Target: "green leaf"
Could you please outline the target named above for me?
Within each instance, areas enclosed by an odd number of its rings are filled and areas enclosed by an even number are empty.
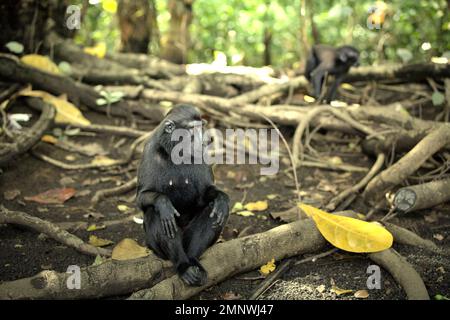
[[[65,61],[63,61],[58,64],[58,68],[59,68],[61,72],[67,75],[71,75],[72,73],[71,65],[67,62]]]
[[[445,96],[441,93],[439,91],[435,91],[432,95],[432,102],[434,106],[438,106],[443,104],[445,100]]]
[[[24,46],[20,43],[15,41],[10,41],[12,42],[9,42],[5,45],[8,49],[10,51],[17,54],[21,54],[24,50]]]
[[[100,106],[100,105],[104,105],[108,104],[108,101],[107,100],[103,98],[100,98],[96,100],[96,104]]]

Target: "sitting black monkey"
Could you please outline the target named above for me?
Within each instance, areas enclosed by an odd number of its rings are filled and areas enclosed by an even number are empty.
[[[305,76],[312,84],[314,92],[315,98],[321,100],[320,98],[326,74],[335,76],[335,79],[333,83],[326,93],[324,100],[329,103],[334,99],[338,87],[351,67],[358,64],[359,56],[359,51],[355,48],[351,46],[343,46],[336,48],[325,45],[314,45],[307,60],[305,71]]]
[[[188,105],[177,105],[169,112],[146,143],[141,163],[138,171],[137,204],[144,212],[144,227],[147,246],[159,257],[172,261],[178,273],[186,284],[196,286],[201,286],[205,284],[207,279],[207,272],[197,260],[208,247],[215,243],[223,229],[229,214],[229,197],[214,185],[212,168],[203,162],[199,164],[175,164],[172,160],[171,154],[174,147],[178,142],[170,140],[175,129],[186,129],[193,138],[195,134],[193,128],[200,125],[200,132],[203,132],[201,115],[195,107]],[[195,150],[190,149],[191,157]]]

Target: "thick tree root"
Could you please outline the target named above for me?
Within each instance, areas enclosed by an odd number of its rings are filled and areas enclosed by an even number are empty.
[[[376,201],[382,198],[389,189],[399,184],[407,178],[424,164],[426,160],[442,148],[450,143],[450,126],[441,126],[434,130],[423,139],[412,149],[396,163],[379,174],[369,182],[364,192],[364,197],[368,200]]]
[[[420,276],[414,268],[397,252],[393,248],[375,253],[369,254],[369,258],[376,263],[380,265],[390,273],[397,282],[404,290],[409,300],[429,300],[429,296],[426,288]]]

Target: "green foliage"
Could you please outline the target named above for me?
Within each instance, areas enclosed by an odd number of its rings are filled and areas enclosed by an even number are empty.
[[[380,63],[384,61],[395,62],[408,62],[427,61],[433,56],[439,56],[450,50],[450,20],[446,0],[418,0],[386,1],[387,7],[385,18],[379,29],[368,27],[368,18],[376,2],[365,0],[330,0],[318,1],[308,0],[306,9],[313,14],[314,22],[320,35],[321,42],[333,45],[351,44],[360,49],[362,64]],[[193,20],[190,27],[191,47],[189,54],[189,62],[212,62],[218,51],[226,54],[228,65],[243,64],[258,66],[263,64],[264,42],[264,32],[269,30],[272,35],[271,49],[272,63],[278,67],[291,67],[299,64],[301,51],[300,32],[300,11],[302,0],[195,0],[193,7]],[[91,46],[98,42],[105,42],[108,50],[117,50],[120,37],[115,14],[106,10],[101,0],[96,0],[89,7],[76,40],[83,45]],[[167,0],[155,0],[158,13],[159,30],[162,37],[166,34],[170,20],[170,15],[167,8]],[[311,26],[308,20],[308,42],[313,45]],[[152,53],[159,53],[154,49],[160,46],[151,43]]]

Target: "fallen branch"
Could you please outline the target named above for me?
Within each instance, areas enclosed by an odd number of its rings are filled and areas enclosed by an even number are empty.
[[[299,76],[283,83],[267,84],[261,87],[233,98],[230,102],[241,104],[252,103],[265,96],[269,96],[273,94],[281,91],[285,91],[289,89],[293,90],[301,86],[308,86],[308,80],[303,76]]]
[[[98,255],[107,256],[111,256],[111,250],[102,248],[98,248],[86,243],[79,238],[60,228],[54,224],[36,217],[31,216],[23,212],[9,210],[2,205],[0,205],[0,224],[11,224],[24,226],[32,229],[40,233],[44,233],[51,238],[68,246],[84,254],[96,256]]]
[[[119,195],[130,191],[136,188],[137,182],[137,176],[124,184],[117,187],[97,191],[91,200],[92,203],[97,203],[101,200],[107,197],[112,196]]]
[[[362,132],[368,135],[377,136],[381,140],[383,140],[383,137],[379,135],[371,128],[360,123],[352,118],[345,112],[333,108],[329,106],[323,106],[314,108],[309,111],[304,119],[301,121],[296,130],[293,139],[293,156],[296,161],[300,158],[301,161],[303,150],[301,140],[303,133],[308,126],[312,119],[321,113],[328,112],[332,113],[333,115],[357,130]]]
[[[369,200],[376,200],[382,198],[387,190],[394,186],[399,184],[407,178],[418,169],[419,169],[426,160],[446,145],[450,143],[450,125],[442,126],[434,130],[423,139],[410,151],[393,165],[380,173],[368,184],[364,192],[364,197]]]
[[[13,159],[17,156],[26,152],[39,142],[41,138],[44,134],[46,130],[50,128],[53,123],[54,118],[56,113],[55,109],[50,104],[43,103],[42,111],[40,117],[34,125],[28,130],[24,129],[20,135],[16,138],[14,142],[5,146],[0,149],[0,166],[4,165]],[[38,98],[34,98],[29,100],[34,100]]]
[[[409,186],[401,188],[397,191],[394,197],[394,204],[396,204],[397,208],[404,212],[410,212],[422,209],[430,208],[446,202],[450,200],[450,179],[447,178],[417,185]],[[404,201],[399,199],[407,196],[409,201]]]
[[[398,65],[366,66],[351,69],[343,82],[349,82],[373,80],[394,80],[401,81],[401,80],[409,82],[425,79],[428,77],[437,78],[446,78],[450,77],[450,64],[420,63],[422,64]]]
[[[334,211],[338,205],[350,195],[355,193],[366,186],[369,181],[375,176],[384,164],[385,156],[384,154],[379,154],[376,161],[370,170],[364,178],[359,182],[355,185],[345,190],[330,200],[330,201],[326,207],[329,211]]]

